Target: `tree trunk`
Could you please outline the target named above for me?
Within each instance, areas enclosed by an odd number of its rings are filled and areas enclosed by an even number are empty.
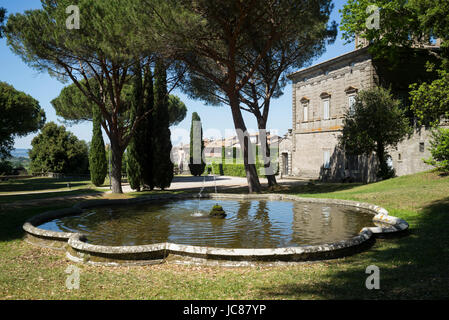
[[[268,186],[271,187],[277,185],[278,185],[276,178],[274,174],[273,175],[270,168],[271,166],[270,150],[268,142],[268,137],[266,133],[266,122],[262,119],[258,117],[257,119],[258,123],[259,134],[259,138],[263,136],[260,131],[264,130],[265,134],[265,141],[261,141],[261,144],[265,142],[265,153],[263,156],[264,167],[265,171],[265,175],[268,181]]]
[[[121,183],[121,179],[122,173],[121,175],[122,163],[123,152],[118,142],[114,139],[110,139],[111,145],[111,182],[112,192],[115,193],[123,193]]]
[[[260,193],[261,187],[255,163],[248,163],[249,149],[251,143],[250,139],[246,139],[240,135],[238,135],[239,141],[243,155],[244,163],[248,185],[248,189],[249,193]],[[235,129],[245,133],[247,129],[244,123],[239,104],[238,96],[235,94],[228,94],[229,99],[233,117]]]
[[[377,142],[377,151],[376,149],[377,156],[379,163],[379,168],[378,177],[385,179],[388,174],[388,166],[386,160],[384,146],[382,143]]]

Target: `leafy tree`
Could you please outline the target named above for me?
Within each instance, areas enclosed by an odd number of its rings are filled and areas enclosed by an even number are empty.
[[[123,88],[129,81],[130,67],[137,61],[142,61],[142,51],[138,47],[139,39],[136,35],[134,26],[130,22],[132,0],[80,0],[76,2],[80,9],[80,29],[67,29],[66,24],[67,15],[66,8],[74,2],[70,0],[42,0],[42,9],[28,11],[9,16],[5,32],[9,46],[28,64],[39,71],[45,71],[63,81],[70,79],[89,100],[98,106],[102,114],[102,126],[109,138],[112,152],[112,192],[121,194],[121,174],[123,154],[131,138],[140,119],[129,119],[129,111],[130,105],[123,100]]]
[[[0,160],[0,176],[3,175],[12,175],[13,173],[13,167],[11,162],[6,160]]]
[[[381,87],[360,91],[355,101],[353,108],[346,113],[343,123],[343,128],[339,143],[346,153],[359,155],[364,154],[369,155],[375,151],[379,166],[378,176],[383,179],[389,178],[393,174],[387,163],[388,154],[386,148],[390,146],[395,147],[406,135],[411,133],[411,128],[408,120],[400,106],[400,101],[393,99],[389,91]]]
[[[66,121],[71,124],[74,124],[85,121],[92,121],[93,114],[91,105],[96,105],[84,95],[74,83],[63,88],[60,93],[59,96],[52,100],[51,103],[55,110],[57,115],[62,117]],[[170,94],[168,99],[169,107],[170,127],[178,124],[185,118],[187,111],[185,104],[177,96]],[[134,86],[134,82],[123,86],[122,99],[126,105],[129,105],[131,110],[131,105],[133,98]],[[146,73],[149,72],[148,77],[152,77],[151,69],[147,69]],[[95,84],[92,80],[90,86],[94,87]]]
[[[31,161],[30,167],[33,173],[45,173],[49,172],[66,174],[81,173],[87,173],[88,169],[88,149],[87,145],[83,140],[79,140],[73,133],[66,131],[66,127],[57,125],[53,122],[49,122],[43,126],[40,133],[31,141],[32,148],[29,153]]]
[[[186,116],[187,112],[187,108],[183,102],[181,101],[179,97],[170,94],[168,98],[168,102],[169,122],[169,126],[173,126],[177,125],[182,121],[183,121]]]
[[[449,31],[449,2],[444,0],[348,0],[342,11],[342,23],[343,37],[350,42],[357,34],[370,42],[369,50],[375,57],[386,58],[394,65],[400,61],[402,50],[418,46],[422,50],[427,50],[430,57],[438,59],[436,65],[429,57],[429,72],[438,67],[438,78],[417,82],[411,86],[411,108],[415,113],[420,124],[437,124],[441,117],[446,117],[449,113],[449,104],[445,103],[449,100],[449,83],[448,79],[449,67],[449,45],[447,38]],[[379,7],[379,28],[374,28],[370,22],[369,16],[374,12],[368,8],[371,4]],[[436,49],[428,46],[424,48],[423,43],[429,43],[438,37],[441,41],[441,49]]]
[[[153,152],[152,163],[153,185],[162,189],[169,187],[173,178],[173,164],[171,160],[171,152],[172,146],[170,137],[171,133],[169,127],[168,99],[167,90],[167,80],[166,67],[163,60],[160,57],[156,62],[154,73],[155,82],[154,85],[154,110],[152,114],[152,118],[151,129],[153,133],[151,136],[151,145]]]
[[[299,69],[324,52],[326,43],[332,43],[336,36],[336,24],[328,25],[329,16],[333,6],[329,4],[316,7],[306,15],[297,23],[297,27],[301,26],[295,34],[288,34],[271,47],[263,58],[252,78],[239,93],[239,98],[242,103],[240,109],[253,114],[256,119],[261,139],[267,135],[266,128],[272,98],[279,98],[283,93],[283,89],[287,83],[286,74],[295,69]],[[185,90],[193,97],[198,96],[212,105],[224,104],[229,106],[229,101],[218,86],[214,85],[213,81],[204,77],[192,76],[189,83],[185,86]],[[271,166],[270,149],[267,138],[265,139],[262,158],[269,187],[277,184],[275,176]],[[251,38],[247,56],[255,59],[263,50],[264,39]]]
[[[105,147],[101,129],[101,114],[99,108],[95,105],[93,105],[93,133],[89,151],[89,167],[91,179],[92,183],[96,186],[100,186],[103,185],[105,178],[107,174],[107,163]]]
[[[425,82],[419,85],[415,83],[411,87],[410,95],[412,104],[411,108],[419,123],[426,125],[434,126],[439,125],[441,118],[449,119],[449,71],[443,69],[438,71],[439,75],[439,78],[429,83]]]
[[[187,67],[186,82],[200,81],[208,85],[213,84],[212,91],[219,92],[229,105],[244,154],[244,162],[249,192],[259,192],[261,187],[255,164],[251,162],[249,152],[251,143],[242,133],[248,132],[240,108],[240,92],[252,78],[268,52],[282,39],[290,39],[304,27],[301,21],[322,10],[326,11],[330,2],[325,0],[304,1],[271,0],[257,1],[253,0],[244,2],[238,0],[222,2],[203,0],[197,1],[180,0],[176,1],[160,1],[157,6],[141,6],[142,14],[135,24],[140,26],[140,37],[145,40],[146,34],[161,35],[154,39],[160,53],[184,63]],[[257,53],[251,46],[255,38],[260,49]],[[192,92],[193,97],[202,98],[201,92]]]
[[[0,38],[4,37],[3,36],[3,30],[4,26],[3,25],[6,14],[6,9],[0,7]]]
[[[430,143],[431,145],[430,150],[431,154],[431,158],[424,161],[426,163],[434,166],[440,171],[447,173],[449,173],[449,129],[442,128],[438,128],[432,131],[432,139]]]
[[[332,6],[328,5],[310,13],[309,15],[302,17],[300,21],[301,25],[300,31],[290,37],[280,39],[268,52],[264,57],[252,79],[247,84],[240,93],[240,100],[246,106],[241,106],[241,109],[253,114],[256,118],[259,131],[259,135],[265,144],[262,149],[262,159],[264,164],[265,172],[268,182],[268,186],[272,186],[277,184],[274,172],[271,167],[270,152],[270,147],[268,143],[266,129],[270,107],[271,99],[280,97],[287,82],[286,75],[290,72],[302,68],[324,52],[326,43],[331,43],[335,40],[336,34],[336,27],[335,22],[330,26],[328,26],[328,20]],[[254,57],[262,50],[260,39],[253,39],[251,48]]]
[[[198,143],[194,144],[194,121],[200,122],[201,120],[199,116],[196,112],[192,112],[192,118],[190,134],[190,146],[189,165],[189,170],[193,176],[201,176],[204,172],[206,165],[203,159],[204,145],[202,128],[201,126],[200,139],[201,143],[199,145]],[[201,156],[201,163],[194,163],[194,155],[198,154]]]
[[[8,157],[13,146],[14,138],[24,136],[41,128],[45,122],[45,112],[40,106],[37,100],[26,94],[16,90],[10,85],[4,82],[0,82],[0,124],[0,159]]]

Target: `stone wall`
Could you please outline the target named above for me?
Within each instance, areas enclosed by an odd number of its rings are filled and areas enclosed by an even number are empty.
[[[431,157],[431,154],[429,150],[431,137],[431,133],[430,129],[422,128],[419,130],[415,130],[414,134],[410,138],[406,139],[395,148],[390,148],[388,153],[392,156],[393,167],[396,171],[396,175],[400,176],[428,170],[433,168],[433,167],[424,163],[422,159],[427,159]]]
[[[286,136],[280,139],[279,142],[279,172],[281,176],[290,176],[293,174],[292,171],[292,135],[290,131]],[[284,163],[285,159],[286,157],[287,163]]]

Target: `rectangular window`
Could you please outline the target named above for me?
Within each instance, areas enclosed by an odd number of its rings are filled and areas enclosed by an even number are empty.
[[[425,146],[424,142],[420,142],[419,145],[419,150],[420,152],[424,152],[425,150]]]
[[[330,167],[330,150],[324,150],[323,153],[323,166],[325,169],[329,169]]]
[[[325,120],[329,119],[330,115],[330,103],[329,99],[325,99],[324,101],[323,99],[323,119]]]
[[[308,121],[308,103],[304,103],[303,106],[303,121],[306,122]]]
[[[351,95],[349,96],[348,97],[348,107],[349,107],[348,109],[350,114],[353,114],[354,112],[355,97],[356,97],[355,95]]]

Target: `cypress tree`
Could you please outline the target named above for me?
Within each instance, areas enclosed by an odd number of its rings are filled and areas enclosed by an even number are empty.
[[[171,152],[172,146],[170,137],[171,133],[169,127],[168,96],[166,78],[166,68],[161,58],[157,58],[154,73],[155,80],[154,89],[154,109],[151,123],[152,125],[152,147],[153,155],[152,172],[153,176],[152,180],[155,187],[159,187],[163,190],[168,187],[169,187],[173,178],[173,170],[174,166],[171,160]]]
[[[141,134],[140,130],[142,127],[140,122],[130,140],[127,150],[126,156],[127,164],[126,169],[129,183],[131,188],[140,192],[142,184],[142,168],[141,164],[142,162],[140,148],[141,150]],[[140,62],[133,67],[134,81],[130,111],[130,118],[134,121],[142,114],[141,107],[143,99],[142,92],[142,79]]]
[[[139,127],[139,131],[142,138],[141,151],[141,157],[142,179],[144,185],[152,191],[155,185],[153,177],[153,158],[154,154],[153,149],[153,136],[158,134],[154,129],[153,116],[154,111],[150,111],[154,109],[154,96],[153,77],[150,66],[146,64],[144,75],[144,85],[143,89],[144,91],[143,112],[145,113],[150,112],[142,121],[142,125]]]
[[[152,124],[152,111],[154,104],[153,84],[152,75],[149,65],[145,66],[144,71],[144,78],[142,84],[142,68],[140,63],[135,65],[134,76],[134,83],[132,96],[131,119],[135,119],[145,114],[147,115],[138,123],[134,134],[130,141],[127,151],[127,172],[128,178],[131,188],[139,191],[143,187],[154,188],[152,161],[152,138],[153,132],[152,128],[155,124]]]
[[[205,164],[203,159],[201,156],[201,163],[199,164],[195,164],[193,160],[194,153],[193,138],[193,127],[194,121],[201,121],[199,115],[195,112],[192,113],[192,118],[190,134],[190,142],[189,163],[189,169],[192,175],[194,176],[198,176],[202,175],[205,169],[206,164]],[[201,128],[201,155],[203,154],[204,146],[202,127]]]
[[[96,186],[101,186],[104,182],[105,178],[107,174],[107,162],[104,141],[102,136],[101,125],[101,113],[97,105],[93,105],[92,109],[93,113],[93,134],[91,142],[89,153],[89,162],[90,174],[92,183]]]

